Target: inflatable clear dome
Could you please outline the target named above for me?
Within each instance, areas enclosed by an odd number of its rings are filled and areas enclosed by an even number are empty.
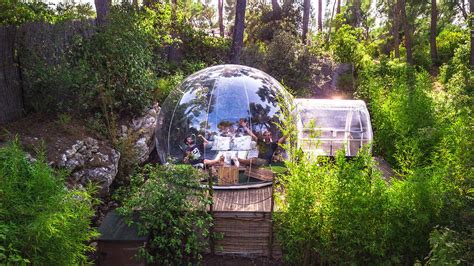
[[[223,151],[237,151],[239,157],[245,157],[255,149],[255,142],[247,135],[249,129],[254,135],[259,136],[268,131],[272,133],[273,138],[279,138],[281,134],[277,128],[279,108],[277,97],[283,97],[288,102],[287,93],[281,84],[273,78],[262,71],[249,67],[237,65],[220,65],[201,70],[185,79],[168,97],[165,101],[158,117],[158,126],[156,130],[156,142],[158,155],[162,163],[171,161],[181,163],[185,157],[188,139],[195,144],[202,145],[204,154],[199,156],[212,161]]]

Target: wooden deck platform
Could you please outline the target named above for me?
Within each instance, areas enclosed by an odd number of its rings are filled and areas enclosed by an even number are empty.
[[[214,190],[213,193],[213,211],[230,211],[253,212],[271,212],[271,205],[272,185],[270,184],[264,187],[258,188],[237,189],[223,190]]]

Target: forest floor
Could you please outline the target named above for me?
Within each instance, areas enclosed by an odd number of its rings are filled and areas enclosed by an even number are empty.
[[[71,117],[66,118],[62,120],[54,116],[32,113],[23,118],[0,127],[0,143],[6,143],[17,138],[23,149],[31,155],[36,156],[38,152],[45,152],[48,162],[55,160],[57,161],[61,151],[63,151],[72,146],[77,140],[81,140],[87,137],[91,137],[101,139],[99,135],[86,127],[84,122]]]

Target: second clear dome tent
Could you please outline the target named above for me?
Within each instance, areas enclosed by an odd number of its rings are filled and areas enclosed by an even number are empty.
[[[196,138],[200,134],[211,142],[216,136],[224,135],[230,130],[238,130],[239,120],[244,119],[248,122],[249,128],[258,136],[266,130],[271,131],[275,139],[281,136],[277,126],[279,109],[278,97],[282,97],[285,104],[290,101],[288,94],[281,84],[273,78],[262,71],[249,67],[237,65],[219,65],[202,70],[188,77],[174,90],[170,94],[164,103],[158,118],[158,126],[156,132],[157,151],[161,162],[180,162],[184,154],[184,139],[189,136]],[[205,149],[204,154],[205,159],[213,159],[218,152],[211,149]]]

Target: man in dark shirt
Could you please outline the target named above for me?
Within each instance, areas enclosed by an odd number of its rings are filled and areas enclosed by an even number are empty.
[[[273,155],[279,144],[283,143],[285,141],[285,137],[281,137],[277,142],[273,141],[272,137],[272,133],[268,130],[264,132],[262,138],[258,138],[247,126],[246,122],[241,123],[242,128],[257,142],[258,150],[259,151],[258,158],[243,159],[239,159],[239,163],[246,165],[250,165],[261,166],[268,165],[272,160]]]
[[[187,146],[183,160],[183,162],[188,163],[194,166],[199,166],[199,164],[204,164],[201,166],[209,166],[214,165],[223,161],[223,157],[213,160],[204,159],[203,156],[204,145],[208,144],[208,141],[202,135],[198,135],[203,141],[203,143],[201,144],[194,143],[194,140],[192,136],[188,136],[184,141],[184,142]]]

